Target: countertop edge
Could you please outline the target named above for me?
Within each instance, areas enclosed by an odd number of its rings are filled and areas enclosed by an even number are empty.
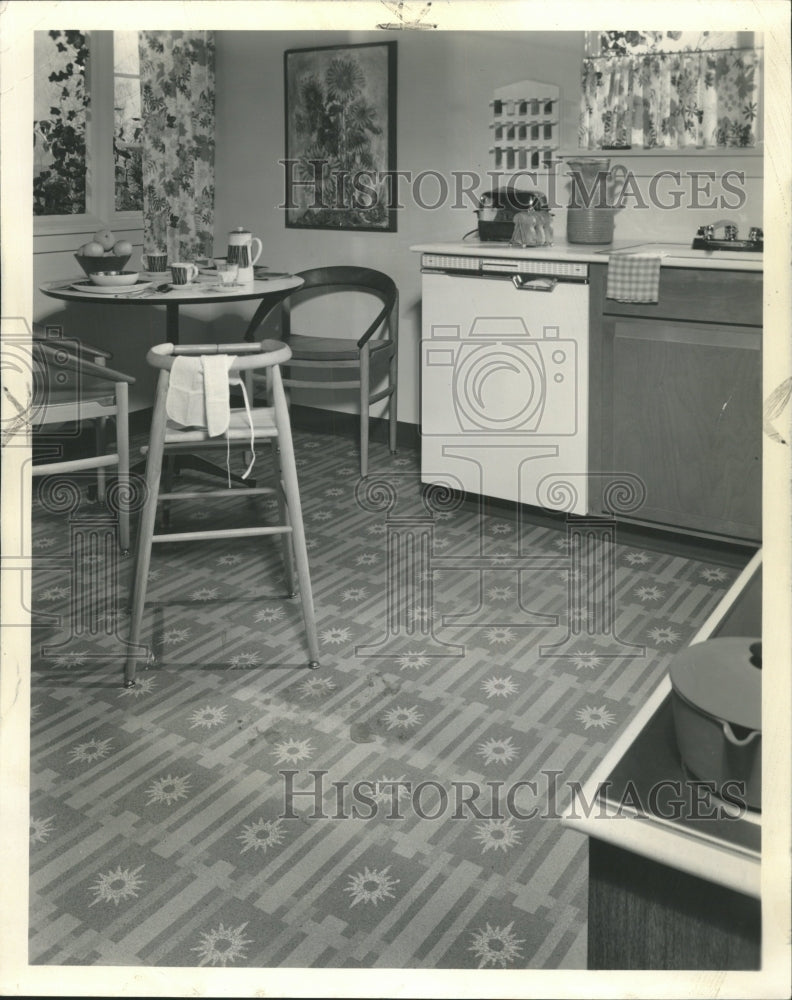
[[[682,830],[662,827],[658,823],[639,816],[629,816],[614,812],[609,816],[596,815],[585,817],[563,816],[563,825],[578,832],[626,850],[666,866],[686,873],[745,895],[761,898],[761,862],[739,851],[708,842]]]
[[[732,850],[697,835],[688,827],[674,828],[671,822],[653,821],[650,817],[632,818],[617,814],[581,816],[576,814],[574,801],[561,817],[562,825],[581,833],[610,843],[650,859],[741,893],[759,898],[761,894],[761,859],[750,857],[737,849]],[[582,802],[593,803],[601,786],[646,726],[656,711],[671,692],[670,678],[666,674],[580,790]],[[763,551],[759,549],[737,577],[721,601],[691,640],[691,645],[709,639],[761,565]],[[760,823],[761,816],[752,819]]]
[[[491,258],[512,258],[554,260],[607,265],[610,252],[619,252],[635,246],[636,240],[624,240],[613,244],[610,248],[589,249],[559,241],[548,246],[536,247],[521,247],[503,243],[449,242],[421,243],[410,246],[410,251],[418,253],[455,254],[467,256],[485,256]],[[736,271],[763,273],[763,260],[736,260],[677,257],[663,256],[661,266],[699,270]]]

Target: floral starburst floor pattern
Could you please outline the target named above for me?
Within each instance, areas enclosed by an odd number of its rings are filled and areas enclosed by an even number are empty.
[[[34,628],[32,654],[29,961],[33,964],[241,967],[550,969],[586,967],[586,842],[558,822],[566,782],[584,781],[735,578],[738,567],[618,541],[592,584],[592,593],[608,583],[614,617],[609,631],[596,629],[598,608],[583,601],[570,607],[570,537],[563,522],[537,527],[504,508],[481,510],[473,501],[428,512],[414,453],[391,457],[383,445],[373,445],[371,487],[358,483],[356,450],[345,440],[300,432],[295,435],[322,660],[321,670],[309,672],[299,600],[287,598],[279,548],[269,540],[155,547],[143,633],[153,656],[132,690],[121,687],[131,559],[114,561],[108,584],[93,592],[98,574],[63,573],[71,548],[69,521],[34,504]],[[206,521],[205,504],[187,500],[172,515],[185,531]],[[78,608],[98,609],[95,630],[72,637],[69,627]],[[218,513],[218,526],[236,526],[240,513]],[[102,510],[85,500],[86,509],[102,525]]]

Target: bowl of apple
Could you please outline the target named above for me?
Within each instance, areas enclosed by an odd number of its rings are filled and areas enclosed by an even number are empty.
[[[109,272],[122,272],[132,254],[132,244],[126,240],[117,240],[110,230],[101,230],[95,234],[93,239],[82,245],[74,256],[84,272],[91,280],[95,280],[94,276],[105,275]]]

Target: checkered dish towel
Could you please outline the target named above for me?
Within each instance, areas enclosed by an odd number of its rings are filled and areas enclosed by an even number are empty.
[[[622,253],[609,255],[606,297],[622,302],[639,303],[658,303],[661,257],[656,254],[633,254]]]

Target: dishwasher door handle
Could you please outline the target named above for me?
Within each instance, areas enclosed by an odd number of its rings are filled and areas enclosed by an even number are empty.
[[[553,292],[558,283],[558,279],[554,277],[550,278],[516,274],[512,276],[512,281],[515,287],[519,290],[546,292]]]

